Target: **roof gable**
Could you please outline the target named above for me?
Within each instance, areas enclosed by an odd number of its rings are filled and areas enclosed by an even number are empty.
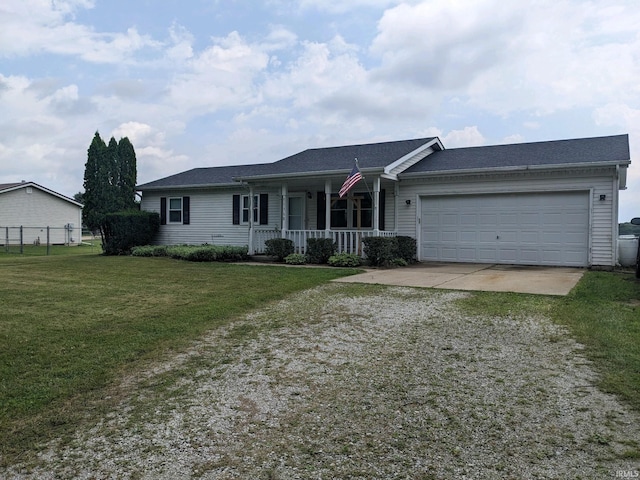
[[[46,193],[78,206],[78,207],[82,207],[83,205],[73,199],[56,192],[33,182],[18,182],[14,183],[0,184],[0,194],[1,194],[20,189],[29,187],[36,188]]]

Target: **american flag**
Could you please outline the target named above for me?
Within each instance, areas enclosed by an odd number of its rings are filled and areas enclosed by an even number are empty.
[[[356,183],[362,179],[362,175],[357,165],[355,165],[351,172],[347,177],[345,181],[339,191],[339,197],[342,198]]]

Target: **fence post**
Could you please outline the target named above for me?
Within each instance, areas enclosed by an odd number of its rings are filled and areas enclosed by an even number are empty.
[[[47,243],[46,254],[49,255],[50,255],[50,226],[47,226]]]
[[[24,253],[23,236],[23,227],[21,224],[20,229],[20,254],[22,254]]]

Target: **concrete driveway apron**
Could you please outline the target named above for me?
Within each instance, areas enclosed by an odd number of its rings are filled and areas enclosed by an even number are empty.
[[[580,268],[525,266],[459,263],[444,263],[426,262],[406,267],[387,269],[372,269],[360,274],[333,280],[339,282],[349,282],[449,289],[524,293],[554,295],[567,295],[586,271]]]

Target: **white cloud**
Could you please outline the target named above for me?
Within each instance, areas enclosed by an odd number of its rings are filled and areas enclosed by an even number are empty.
[[[265,70],[269,62],[269,56],[258,47],[248,43],[236,32],[232,32],[226,37],[212,39],[213,44],[187,62],[187,69],[177,74],[169,88],[172,105],[181,111],[190,110],[198,113],[213,112],[226,107],[238,107],[255,104],[259,98],[255,84],[258,75]]]
[[[452,130],[441,139],[446,148],[453,148],[479,146],[483,145],[487,142],[484,137],[480,132],[477,126],[469,126],[459,130]]]
[[[116,63],[131,60],[138,51],[147,48],[157,48],[161,45],[147,36],[139,34],[135,28],[130,28],[124,33],[97,33],[91,27],[73,22],[73,13],[80,9],[88,9],[94,6],[92,1],[63,1],[49,2],[38,0],[4,0],[0,8],[0,56],[9,57],[43,53],[76,56],[88,62],[101,63]]]

